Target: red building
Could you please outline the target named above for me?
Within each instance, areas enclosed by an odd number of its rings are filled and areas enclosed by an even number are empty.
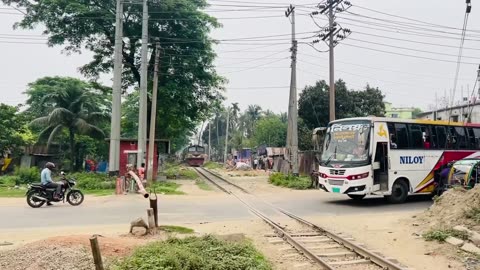
[[[137,168],[139,167],[139,163],[137,166],[137,158],[138,150],[137,139],[121,139],[120,144],[119,175],[125,175],[126,171],[126,164],[133,164]],[[157,175],[158,169],[158,159],[159,145],[162,146],[160,150],[163,153],[169,153],[169,145],[168,141],[162,140],[155,140],[154,151],[153,168],[154,178],[155,180]],[[145,160],[147,161],[149,155],[148,150],[149,146],[149,142],[147,139],[147,146]],[[145,162],[146,166],[146,170],[148,170],[148,163],[149,162]]]

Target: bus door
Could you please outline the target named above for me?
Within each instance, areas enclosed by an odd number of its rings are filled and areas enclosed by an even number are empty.
[[[388,142],[377,142],[374,160],[374,185],[380,185],[380,190],[388,190],[388,172],[389,166],[388,161],[389,163],[388,152]]]
[[[389,178],[388,174],[390,165],[389,154],[389,147],[390,139],[388,134],[390,133],[388,127],[387,123],[381,122],[376,122],[374,125],[374,132],[373,136],[374,148],[373,150],[375,155],[372,157],[373,161],[373,169],[374,185],[379,185],[381,190],[388,190],[388,186]]]

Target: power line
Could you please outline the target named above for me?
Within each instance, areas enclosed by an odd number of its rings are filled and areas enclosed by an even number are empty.
[[[234,71],[232,71],[224,73],[224,74],[228,74],[241,72],[254,69],[265,66],[271,64],[279,62],[286,59],[288,59],[291,57],[287,57],[280,59],[269,62],[262,64],[254,66],[248,67],[247,68]]]
[[[369,8],[363,7],[358,5],[354,5],[354,7],[369,11],[380,14],[393,17],[416,22],[427,25],[434,26],[434,27],[447,28],[457,30],[461,30],[463,29],[448,26],[437,24],[420,20],[397,15],[380,11]]]
[[[424,77],[428,77],[436,79],[451,79],[447,77],[445,77],[449,75],[441,76],[436,76],[431,74],[417,73],[412,73],[399,70],[392,69],[381,67],[383,68],[377,67],[375,67],[349,62],[337,60],[337,62],[354,66],[356,66],[369,69],[376,70],[389,72],[397,74],[404,74],[412,76],[424,78]],[[327,58],[322,57],[315,55],[308,54],[304,53],[300,53],[300,55],[305,55],[305,56],[317,58],[326,60]],[[464,77],[461,81],[467,81]]]
[[[378,35],[370,33],[362,32],[355,30],[355,34],[370,36],[387,39],[393,40],[406,42],[419,44],[437,46],[439,47],[452,48],[458,49],[458,46],[449,45],[434,43],[428,42],[424,42],[415,40],[400,38],[391,37],[383,35]],[[464,47],[465,50],[476,50],[480,51],[480,48]]]
[[[348,38],[351,40],[365,43],[388,47],[393,48],[418,52],[427,53],[437,55],[447,56],[458,57],[458,55],[444,53],[438,52],[429,51],[425,50],[416,49],[405,47],[392,45],[381,43],[369,41],[358,39],[352,38]],[[476,57],[464,56],[464,58],[475,59],[480,60],[480,58]]]
[[[343,45],[353,47],[359,48],[372,51],[379,52],[396,55],[422,59],[436,61],[441,62],[452,63],[456,63],[456,61],[446,60],[427,57],[415,55],[413,55],[388,51],[366,47],[356,45],[345,43],[343,43]],[[478,63],[466,62],[461,62],[461,64],[475,65]]]

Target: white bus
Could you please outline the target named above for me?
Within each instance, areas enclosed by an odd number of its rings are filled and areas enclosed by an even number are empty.
[[[426,194],[434,192],[442,168],[452,161],[480,156],[479,152],[480,125],[428,120],[406,120],[391,118],[363,117],[365,118],[352,118],[333,121],[328,125],[324,142],[318,173],[318,183],[320,188],[328,192],[348,195],[351,199],[362,199],[367,195],[384,195],[391,203],[402,203],[410,194]]]

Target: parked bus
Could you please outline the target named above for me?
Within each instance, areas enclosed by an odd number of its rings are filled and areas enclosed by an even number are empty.
[[[352,199],[362,199],[367,195],[383,195],[392,203],[403,203],[408,195],[419,194],[426,194],[434,192],[440,171],[445,165],[452,161],[480,156],[480,124],[468,124],[444,121],[422,120],[406,120],[391,118],[366,117],[345,119],[334,121],[328,125],[319,167],[318,176],[319,187],[328,192],[348,195]]]

